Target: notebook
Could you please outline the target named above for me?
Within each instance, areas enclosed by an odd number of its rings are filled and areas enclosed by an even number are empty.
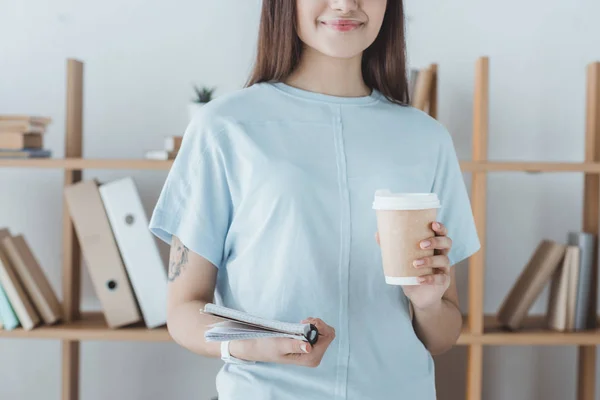
[[[312,324],[292,323],[266,319],[237,310],[209,303],[205,305],[203,312],[215,316],[220,317],[223,321],[211,324],[209,330],[205,332],[205,338],[207,342],[238,340],[249,339],[278,337],[298,339],[306,341],[313,345],[317,342],[318,336],[318,329]]]

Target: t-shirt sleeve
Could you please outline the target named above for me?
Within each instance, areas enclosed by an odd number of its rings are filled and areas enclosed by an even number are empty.
[[[164,242],[170,244],[173,235],[177,236],[188,249],[205,258],[219,268],[223,262],[224,246],[231,220],[232,204],[227,177],[225,158],[223,148],[219,144],[219,135],[224,133],[204,126],[201,116],[190,123],[184,134],[181,146],[169,172],[152,214],[149,225],[150,231]]]
[[[460,166],[450,134],[445,129],[438,155],[438,161],[432,190],[438,195],[441,205],[438,215],[438,220],[448,228],[448,235],[452,240],[452,247],[449,254],[450,264],[453,265],[471,256],[480,249],[480,243],[471,207],[470,200]]]

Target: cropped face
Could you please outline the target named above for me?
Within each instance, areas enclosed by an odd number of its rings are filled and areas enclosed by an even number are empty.
[[[328,56],[339,58],[351,58],[359,55],[374,42],[381,28],[387,5],[387,0],[296,0],[297,8],[297,19],[298,35],[305,45]]]

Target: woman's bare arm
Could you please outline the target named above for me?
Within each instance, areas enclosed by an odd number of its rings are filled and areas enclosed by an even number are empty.
[[[220,344],[216,342],[205,342],[204,335],[208,325],[214,322],[213,318],[200,312],[206,303],[213,302],[217,273],[217,268],[207,260],[191,251],[175,236],[173,235],[169,259],[168,283],[167,326],[170,334],[175,342],[191,351],[203,356],[220,358]]]
[[[461,332],[462,324],[462,315],[459,306],[458,294],[456,285],[455,268],[453,267],[449,270],[450,281],[450,285],[439,302],[432,306],[422,309],[414,308],[414,326],[417,335],[432,354],[436,355],[444,353],[454,346]]]

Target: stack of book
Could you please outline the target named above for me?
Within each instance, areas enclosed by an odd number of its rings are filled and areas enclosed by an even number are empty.
[[[37,259],[23,235],[12,235],[9,229],[3,227],[0,231],[0,328],[7,330],[12,330],[21,325],[26,330],[30,330],[41,324],[51,325],[56,323],[62,319],[60,304]]]
[[[23,115],[4,115],[0,114],[0,158],[46,158],[51,156],[51,152],[44,148],[44,135],[48,126],[52,118],[46,117]]]
[[[115,328],[132,324],[143,323],[148,329],[166,325],[167,290],[167,272],[158,250],[157,244],[148,227],[148,221],[134,180],[130,176],[104,183],[94,180],[87,180],[65,187],[65,198],[91,281],[95,292],[100,302],[108,327]]]
[[[597,239],[594,234],[583,232],[569,232],[565,244],[546,239],[541,241],[533,253],[513,286],[505,298],[498,312],[498,323],[509,330],[518,330],[522,328],[524,320],[533,304],[545,287],[549,288],[547,307],[544,322],[545,328],[563,332],[595,329],[597,324],[596,301]]]
[[[145,158],[155,160],[170,160],[175,159],[180,148],[182,142],[183,136],[170,136],[165,138],[164,145],[164,149],[156,150],[150,150],[145,153]]]

